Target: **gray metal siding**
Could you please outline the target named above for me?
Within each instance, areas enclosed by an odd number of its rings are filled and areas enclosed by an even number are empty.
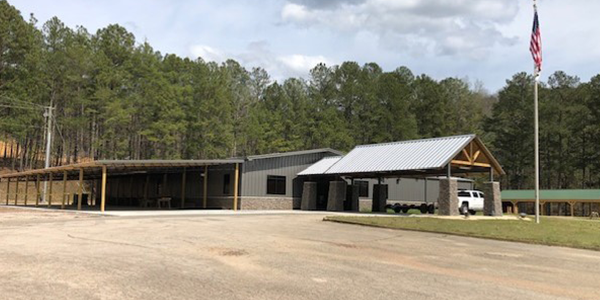
[[[265,197],[269,196],[292,197],[301,197],[302,191],[302,185],[299,178],[297,178],[297,174],[320,160],[324,157],[333,156],[337,156],[337,154],[328,152],[321,152],[319,153],[314,153],[268,158],[250,160],[245,162],[243,168],[241,196],[246,196]],[[286,176],[286,195],[275,195],[267,194],[267,175]]]

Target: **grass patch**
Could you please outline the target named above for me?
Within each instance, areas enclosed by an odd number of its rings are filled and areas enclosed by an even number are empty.
[[[577,218],[564,218],[542,217],[540,225],[533,222],[514,220],[453,220],[433,218],[400,217],[396,218],[385,217],[328,216],[323,220],[379,227],[442,233],[465,236],[503,240],[547,245],[560,246],[595,250],[600,251],[600,221]]]

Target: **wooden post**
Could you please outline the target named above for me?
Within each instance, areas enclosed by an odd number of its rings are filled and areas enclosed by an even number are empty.
[[[571,201],[569,202],[570,208],[570,216],[573,217],[574,217],[574,206],[576,202],[575,201]]]
[[[67,171],[63,171],[63,192],[61,205],[61,209],[64,209],[65,207],[65,202],[67,194],[66,192],[67,188]]]
[[[516,201],[511,201],[511,202],[513,206],[513,212],[516,214],[520,213],[519,212],[518,206],[518,202]]]
[[[546,202],[540,202],[540,206],[539,209],[540,215],[545,215],[545,206]]]
[[[14,205],[17,206],[18,197],[19,187],[19,177],[17,177],[15,189],[15,194]]]
[[[239,163],[236,163],[235,166],[234,185],[234,196],[233,211],[238,210],[238,193],[239,175]]]
[[[207,186],[208,180],[208,166],[206,165],[204,169],[203,188],[203,206],[202,206],[205,210],[207,207],[207,190],[208,184]]]
[[[106,187],[107,171],[106,166],[102,166],[102,173],[101,192],[101,204],[100,208],[101,212],[104,212],[105,211],[106,193]]]
[[[7,178],[7,182],[6,195],[6,205],[10,204],[9,203],[10,189],[10,178]]]
[[[83,199],[83,179],[84,173],[83,168],[80,168],[79,173],[79,182],[78,197],[78,201],[77,210],[81,210]]]
[[[181,208],[184,208],[185,204],[185,197],[186,179],[186,167],[183,168],[182,181],[181,199]]]
[[[24,202],[24,206],[27,206],[28,198],[28,192],[29,178],[30,177],[26,176],[25,189]]]
[[[39,205],[40,191],[40,174],[36,175],[36,193],[35,206],[37,207]]]
[[[51,207],[52,197],[53,176],[51,172],[49,174],[49,189],[48,198],[48,202],[47,206],[50,208]]]

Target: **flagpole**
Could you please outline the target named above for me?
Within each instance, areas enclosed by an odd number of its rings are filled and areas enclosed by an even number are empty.
[[[539,191],[539,128],[538,105],[538,92],[539,74],[536,69],[535,73],[534,94],[534,118],[535,144],[534,149],[535,147],[535,221],[538,225],[540,222],[540,214]]]
[[[534,75],[535,79],[534,86],[534,132],[535,168],[535,220],[536,224],[540,224],[540,214],[539,191],[539,127],[538,104],[538,95],[539,71],[540,71],[538,66],[534,64]],[[537,1],[533,0],[534,11],[537,11]]]

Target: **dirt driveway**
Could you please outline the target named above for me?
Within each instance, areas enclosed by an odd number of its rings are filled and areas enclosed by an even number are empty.
[[[324,215],[221,215],[154,217],[112,217],[55,212],[21,211],[0,208],[0,298],[7,299],[398,299],[600,299],[600,252],[542,246],[338,224],[321,221]]]

